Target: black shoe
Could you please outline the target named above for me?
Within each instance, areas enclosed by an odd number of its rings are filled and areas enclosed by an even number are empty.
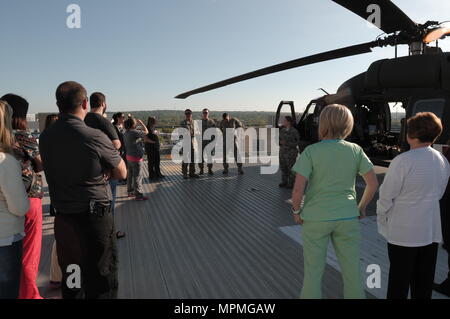
[[[166,177],[167,176],[165,176],[161,174],[157,175],[158,180],[159,179],[162,179]]]
[[[204,175],[204,170],[202,169],[200,169],[200,171],[198,175]]]
[[[210,168],[208,171],[209,176],[210,175],[214,175],[214,173]]]
[[[279,186],[281,188],[283,188],[287,186],[287,183],[280,183]]]
[[[197,174],[190,174],[189,177],[192,178],[198,178],[201,177]]]
[[[223,174],[224,175],[228,175],[228,169],[224,169]]]
[[[440,284],[433,283],[433,290],[444,295],[448,297],[450,297],[450,285],[448,280],[447,280]]]
[[[239,175],[243,175],[244,173],[244,172],[241,167],[239,170],[238,168],[238,173]]]
[[[183,179],[188,179],[188,175],[184,174],[183,175]]]

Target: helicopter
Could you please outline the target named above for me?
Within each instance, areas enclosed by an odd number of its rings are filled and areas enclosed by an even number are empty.
[[[313,55],[278,64],[237,76],[180,94],[176,98],[185,99],[192,95],[202,93],[229,85],[278,72],[313,64],[372,52],[373,48],[390,46],[395,47],[395,58],[374,61],[366,71],[355,76],[341,85],[335,94],[330,94],[322,89],[326,94],[320,98],[310,101],[296,125],[302,139],[299,146],[301,152],[307,146],[319,141],[318,130],[320,113],[329,104],[342,104],[350,109],[355,119],[353,132],[347,140],[361,145],[374,162],[387,167],[390,159],[409,148],[406,139],[406,120],[420,112],[433,112],[443,121],[444,131],[434,146],[440,151],[450,139],[450,105],[450,53],[442,51],[438,41],[450,35],[450,28],[443,26],[444,22],[428,21],[423,24],[416,23],[390,0],[331,0],[370,22],[371,9],[375,4],[383,15],[381,23],[374,24],[385,33],[373,41]],[[392,130],[391,105],[400,105],[405,111],[405,118],[401,119],[401,127],[398,133]],[[286,105],[290,106],[292,115],[295,120],[295,109],[293,101],[281,101],[277,110],[275,124],[277,128],[282,108]],[[399,57],[397,48],[401,45],[409,45],[408,56]],[[431,46],[434,41],[437,46]]]

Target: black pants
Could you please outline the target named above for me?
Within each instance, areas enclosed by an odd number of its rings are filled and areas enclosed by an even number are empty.
[[[224,169],[228,169],[229,165],[229,163],[227,163],[227,145],[225,140],[224,139],[223,146],[223,165]],[[239,168],[242,168],[243,164],[244,163],[239,163],[238,158],[238,151],[236,141],[236,139],[235,138],[234,145],[234,160],[237,164],[238,169]]]
[[[202,170],[204,169],[205,159],[205,157],[203,153],[205,148],[208,144],[207,143],[203,143],[202,146],[202,162],[198,164],[199,169]],[[209,170],[212,170],[213,164],[212,162],[208,163],[207,162],[207,166]]]
[[[450,218],[449,199],[445,195],[440,202],[441,218],[442,229],[443,241],[443,248],[447,251],[448,259],[448,269],[449,271],[446,279],[441,287],[448,291],[450,294]]]
[[[188,173],[188,168],[189,170],[189,175],[191,176],[195,174],[195,152],[194,148],[191,148],[190,155],[190,159],[191,157],[190,163],[182,162],[182,173],[183,175],[187,175]],[[194,142],[191,142],[191,146],[193,143]]]
[[[389,299],[407,299],[409,290],[411,290],[411,299],[431,299],[435,272],[438,248],[438,244],[434,243],[430,245],[421,247],[406,247],[388,244],[388,251],[390,263],[389,278],[387,297]]]
[[[114,224],[111,212],[91,214],[78,214],[66,215],[58,213],[55,219],[55,237],[57,245],[58,262],[62,270],[62,295],[64,299],[113,299],[117,298],[118,281],[117,272],[117,265],[118,261],[117,256],[116,237],[114,228]],[[74,273],[67,273],[68,265],[78,265],[81,270],[81,288],[68,288],[66,279]]]
[[[148,162],[148,166],[149,178],[157,178],[161,176],[162,175],[160,169],[160,150],[158,149],[156,150],[148,151],[147,154]]]

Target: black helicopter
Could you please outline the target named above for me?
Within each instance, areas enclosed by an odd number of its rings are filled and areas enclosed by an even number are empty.
[[[450,35],[450,28],[442,27],[443,23],[432,21],[420,24],[414,22],[390,0],[331,0],[367,20],[370,14],[369,8],[376,4],[382,14],[381,25],[377,25],[386,35],[373,41],[306,57],[286,62],[244,74],[178,95],[176,98],[184,99],[192,95],[212,90],[242,81],[290,69],[335,59],[372,52],[373,47],[395,46],[395,58],[379,60],[371,64],[367,71],[352,78],[339,87],[336,94],[328,94],[309,103],[296,126],[302,139],[300,149],[318,141],[318,123],[321,110],[327,105],[336,103],[345,105],[352,111],[355,121],[354,129],[348,140],[360,144],[372,158],[383,160],[392,158],[402,151],[407,150],[405,119],[402,119],[400,132],[391,132],[391,112],[390,105],[399,104],[405,109],[406,119],[417,113],[427,111],[434,112],[444,122],[444,131],[436,144],[446,144],[450,139],[450,104],[450,53],[445,53],[438,47],[438,40]],[[278,107],[276,122],[277,127],[282,107],[286,104],[290,106],[292,114],[295,118],[294,102],[282,101]],[[397,49],[399,45],[409,45],[409,56],[397,57]],[[436,46],[430,46],[431,42],[436,42]]]

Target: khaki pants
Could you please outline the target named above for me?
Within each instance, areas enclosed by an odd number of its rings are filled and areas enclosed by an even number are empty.
[[[61,268],[60,267],[58,263],[57,254],[56,243],[56,239],[53,243],[51,255],[50,277],[50,282],[61,282],[62,278]]]
[[[344,285],[344,299],[364,299],[365,295],[362,282],[360,267],[360,230],[359,219],[352,219],[350,220],[331,221],[317,222],[305,221],[302,227],[304,265],[304,275],[303,286],[301,294],[301,299],[320,299],[322,296],[322,279],[326,264],[328,243],[331,239],[340,266]]]

